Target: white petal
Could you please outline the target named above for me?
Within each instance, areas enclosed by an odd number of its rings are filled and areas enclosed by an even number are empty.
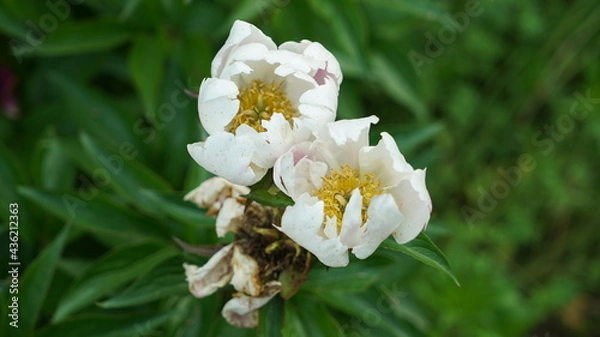
[[[316,140],[312,147],[319,149],[328,164],[333,168],[337,169],[343,164],[347,164],[353,167],[358,167],[358,155],[360,148],[368,146],[368,135],[370,126],[379,120],[376,116],[364,117],[366,118],[347,120],[341,120],[327,124],[317,135]]]
[[[303,193],[308,193],[320,187],[322,183],[322,177],[327,173],[328,169],[327,165],[322,162],[313,160],[314,158],[310,150],[311,142],[303,142],[296,145],[278,159],[274,166],[273,175],[274,181],[278,188],[294,200],[300,197]]]
[[[376,250],[383,240],[390,236],[394,230],[396,230],[402,221],[403,217],[398,208],[393,197],[388,193],[376,196],[371,199],[369,207],[367,211],[368,219],[364,226],[364,232],[361,238],[361,244],[352,249],[352,253],[356,256],[361,259],[367,258]]]
[[[208,208],[214,206],[223,190],[233,185],[226,180],[220,177],[213,177],[208,179],[203,182],[197,187],[191,191],[187,193],[184,197],[184,201],[190,201],[194,203],[201,208]],[[218,210],[220,208],[220,204],[219,207],[215,208]]]
[[[225,130],[225,128],[231,121],[238,111],[240,103],[237,97],[239,93],[236,84],[228,80],[213,78],[208,78],[203,81],[200,88],[198,100],[198,109],[201,123],[205,130],[210,134]]]
[[[259,133],[260,137],[256,137],[257,141],[255,145],[256,150],[253,162],[262,167],[269,168],[273,167],[276,160],[284,153],[290,149],[293,145],[310,139],[311,135],[310,130],[304,127],[301,121],[294,121],[294,127],[289,123],[281,113],[274,113],[270,120],[263,120],[262,125],[267,131]]]
[[[350,248],[357,246],[361,244],[361,237],[362,231],[361,227],[362,223],[362,206],[363,198],[358,188],[353,191],[353,192],[345,208],[343,216],[340,237],[342,243]]]
[[[233,298],[226,303],[222,310],[223,317],[232,325],[241,328],[252,328],[258,325],[259,318],[258,309],[265,305],[270,300],[281,290],[281,284],[276,281],[272,281],[265,286],[265,290],[261,297],[252,297],[244,295]]]
[[[237,20],[234,23],[230,31],[228,38],[222,48],[217,53],[211,64],[211,73],[212,77],[220,77],[222,69],[228,64],[230,54],[237,48],[242,45],[250,43],[258,43],[263,45],[269,49],[275,49],[277,48],[272,39],[265,35],[256,27],[244,21]]]
[[[335,80],[337,87],[341,84],[343,78],[340,66],[336,58],[318,42],[312,42],[307,40],[303,40],[300,42],[286,42],[279,46],[279,50],[287,50],[304,56],[308,59],[316,61],[311,64],[317,64],[312,66],[312,70],[311,75],[315,75],[319,70],[323,70],[327,76],[334,80]]]
[[[236,199],[234,198],[227,198],[224,202],[217,216],[216,221],[216,232],[218,237],[223,237],[229,232],[233,232],[237,227],[237,223],[233,220],[243,215],[245,206]]]
[[[408,179],[412,176],[414,171],[411,165],[407,163],[404,157],[399,150],[395,141],[389,134],[385,132],[381,134],[382,138],[376,146],[365,147],[360,150],[359,157],[359,166],[361,172],[368,172],[373,174],[382,181],[383,185],[388,186],[396,186],[402,179]]]
[[[189,290],[195,297],[200,298],[210,295],[228,283],[232,279],[233,271],[230,263],[233,254],[232,249],[232,244],[224,247],[212,256],[207,263],[200,268],[194,265],[184,264],[186,279],[189,285]]]
[[[243,253],[241,248],[239,246],[235,246],[231,262],[233,269],[233,276],[230,283],[233,285],[236,290],[251,296],[258,296],[262,290],[262,287],[259,276],[260,269],[255,259]]]
[[[415,238],[426,226],[430,218],[431,206],[431,201],[426,190],[423,191],[425,174],[420,170],[418,170],[422,172],[417,173],[409,180],[403,180],[395,188],[390,191],[394,196],[399,206],[400,211],[404,216],[404,220],[396,230],[392,234],[397,242],[401,244],[408,242]],[[424,193],[426,195],[425,199],[422,198]]]
[[[297,243],[312,253],[324,264],[331,267],[340,267],[345,266],[349,263],[348,252],[348,247],[342,245],[339,238],[331,239],[324,238],[320,234],[324,219],[323,202],[307,194],[303,194],[296,202],[295,205],[287,207],[282,217],[281,223],[281,227],[277,227]]]
[[[200,142],[188,145],[188,151],[194,160],[200,165],[213,174],[220,176],[238,185],[249,186],[259,181],[266,173],[266,169],[258,167],[252,163],[252,159],[254,152],[253,144],[254,140],[247,134],[239,134],[234,135],[227,132],[217,132],[207,138],[206,142]]]

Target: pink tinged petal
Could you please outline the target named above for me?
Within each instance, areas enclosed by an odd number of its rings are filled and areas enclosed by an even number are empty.
[[[236,135],[226,132],[218,132],[208,137],[205,142],[200,142],[188,145],[188,151],[194,160],[200,165],[213,174],[218,175],[228,180],[233,183],[240,185],[249,186],[257,182],[265,175],[267,170],[256,166],[251,162],[253,155],[253,139],[247,135]]]
[[[211,64],[211,73],[212,77],[220,77],[222,69],[230,62],[230,54],[238,48],[246,44],[255,43],[261,44],[268,49],[273,50],[277,48],[274,42],[256,27],[243,21],[238,20],[234,22],[228,37],[222,48],[217,53]]]
[[[362,222],[362,206],[363,198],[358,189],[354,189],[344,211],[340,235],[341,242],[350,248],[361,245],[361,235],[363,231],[361,228]]]
[[[388,194],[382,194],[372,198],[369,207],[367,211],[368,219],[364,226],[364,232],[361,238],[361,244],[356,246],[352,249],[352,253],[360,259],[364,259],[371,255],[387,237],[389,237],[398,227],[404,218],[398,207],[392,195]]]
[[[384,186],[396,186],[401,180],[409,178],[413,175],[413,169],[411,165],[407,163],[404,157],[399,150],[395,141],[389,134],[385,132],[381,134],[382,138],[376,146],[365,147],[360,150],[359,157],[359,168],[361,172],[368,172],[374,174],[377,178],[381,180]]]
[[[231,265],[231,261],[233,253],[232,248],[232,244],[224,247],[211,257],[207,263],[200,268],[194,265],[184,264],[186,279],[189,285],[189,290],[195,297],[200,298],[205,297],[212,294],[220,288],[226,285],[231,280],[233,273]]]
[[[323,202],[307,194],[303,194],[296,202],[295,205],[287,207],[282,217],[281,223],[281,227],[276,227],[287,235],[298,244],[312,253],[324,264],[331,267],[340,267],[345,266],[349,263],[348,251],[348,247],[341,244],[339,238],[331,239],[321,236],[324,219],[324,207]]]
[[[340,65],[334,55],[332,54],[318,42],[312,42],[307,40],[303,40],[300,42],[286,42],[279,46],[279,50],[288,50],[296,53],[301,54],[310,59],[317,61],[320,67],[315,67],[316,70],[315,75],[320,71],[325,72],[327,76],[335,80],[337,87],[341,84],[343,78]]]
[[[314,132],[318,132],[325,124],[335,121],[338,99],[338,93],[336,88],[332,81],[326,80],[325,85],[318,86],[304,92],[299,100],[300,104],[298,107],[299,112],[303,118],[311,122],[313,122],[307,126]]]
[[[322,183],[322,178],[327,172],[328,168],[326,164],[322,162],[313,160],[313,155],[310,149],[310,142],[303,142],[294,146],[277,160],[274,165],[273,176],[276,186],[286,194],[295,200],[305,193],[309,193],[315,189],[319,188]]]
[[[403,180],[398,185],[389,192],[393,194],[399,207],[400,211],[404,216],[404,220],[396,230],[392,234],[398,243],[403,244],[410,241],[416,237],[420,232],[424,230],[430,218],[431,206],[431,202],[429,198],[421,199],[422,190],[416,190],[414,185],[423,186],[425,177],[423,173],[418,173],[410,180]]]
[[[239,93],[238,88],[235,83],[228,80],[224,80],[215,78],[208,78],[203,81],[200,88],[198,100],[198,108],[200,119],[202,125],[209,135],[220,131],[224,131],[226,126],[229,124],[238,111],[240,103],[237,97]]]
[[[260,269],[255,259],[243,253],[241,248],[238,246],[234,246],[233,256],[231,262],[233,269],[233,276],[230,282],[236,290],[251,296],[259,296],[262,287],[259,276]]]
[[[252,328],[257,326],[259,321],[259,315],[258,310],[274,297],[281,290],[281,284],[277,281],[271,281],[265,285],[265,290],[261,296],[262,297],[252,297],[244,295],[233,298],[226,303],[222,310],[222,315],[227,321],[231,325],[241,328]]]
[[[234,232],[237,227],[237,223],[233,220],[243,215],[245,206],[236,199],[234,198],[227,198],[224,202],[217,216],[216,221],[216,232],[218,237],[223,237],[229,232]]]
[[[343,164],[347,164],[353,167],[358,167],[358,155],[361,148],[367,146],[369,141],[368,135],[371,124],[377,123],[378,119],[375,115],[359,119],[344,120],[328,123],[317,135],[313,147],[320,150],[326,162],[333,168],[338,168]]]

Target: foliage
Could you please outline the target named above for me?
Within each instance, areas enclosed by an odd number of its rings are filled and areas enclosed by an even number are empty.
[[[600,117],[599,104],[600,6],[594,1],[496,1],[270,0],[28,1],[4,0],[0,4],[0,39],[4,46],[0,66],[14,75],[18,116],[5,105],[12,92],[3,89],[3,114],[0,118],[0,205],[2,247],[8,247],[8,203],[19,203],[20,334],[24,336],[276,336],[280,335],[309,336],[593,336],[599,328],[600,262],[597,255],[599,182]],[[206,137],[199,125],[195,100],[190,95],[209,74],[209,63],[236,18],[255,23],[276,41],[308,39],[322,43],[340,59],[344,76],[338,114],[343,119],[377,114],[381,119],[374,131],[389,131],[415,167],[426,167],[435,210],[427,234],[442,245],[460,283],[391,250],[381,249],[367,261],[353,260],[346,269],[314,269],[300,292],[289,301],[273,301],[261,310],[264,318],[257,330],[239,330],[227,325],[218,312],[229,295],[219,293],[199,301],[188,294],[181,265],[185,261],[201,264],[207,260],[184,253],[171,238],[202,245],[221,242],[214,233],[214,220],[181,198],[209,176],[189,158],[185,145]],[[0,282],[2,335],[12,336],[16,330],[8,326],[9,277]],[[414,257],[430,240],[422,238],[411,250]]]

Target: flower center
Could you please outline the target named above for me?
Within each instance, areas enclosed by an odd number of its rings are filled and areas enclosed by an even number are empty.
[[[324,211],[325,215],[331,218],[336,217],[338,231],[341,229],[342,217],[353,190],[358,188],[363,198],[361,212],[363,224],[368,220],[367,210],[373,197],[383,193],[381,186],[381,181],[372,174],[359,174],[358,170],[351,168],[348,164],[343,164],[340,170],[331,170],[331,173],[322,178],[323,182],[322,186],[313,193],[324,202]]]
[[[281,87],[283,83],[265,83],[259,80],[253,80],[247,88],[241,88],[237,98],[239,99],[240,103],[239,111],[227,127],[227,131],[234,132],[240,125],[245,124],[250,126],[259,132],[267,131],[261,124],[262,120],[269,120],[274,113],[281,113],[285,119],[291,122],[293,117],[298,116],[298,113]]]

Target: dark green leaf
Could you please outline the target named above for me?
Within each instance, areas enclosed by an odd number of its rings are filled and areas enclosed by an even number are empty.
[[[58,324],[51,325],[41,331],[36,337],[53,337],[57,336],[66,337],[104,337],[108,336],[113,337],[152,336],[160,332],[156,328],[170,318],[174,312],[164,313],[158,313],[142,313],[114,315],[88,315],[76,317],[64,321]]]
[[[181,261],[172,259],[141,277],[125,290],[114,297],[97,304],[104,308],[115,308],[128,307],[150,302],[161,298],[165,298],[171,295],[189,295],[188,290],[188,285],[185,278]]]
[[[47,246],[27,268],[24,273],[19,285],[20,303],[21,310],[19,324],[19,329],[24,331],[24,335],[29,335],[33,330],[41,307],[43,303],[41,299],[45,298],[53,278],[54,272],[66,241],[70,227],[65,226],[52,243]]]
[[[129,66],[131,77],[135,86],[144,105],[145,115],[152,115],[156,112],[157,104],[158,90],[163,77],[165,56],[163,42],[158,36],[142,36],[135,39],[133,44],[129,53]]]
[[[113,250],[88,269],[84,275],[68,290],[61,300],[51,321],[56,322],[62,321],[73,313],[78,311],[89,305],[128,282],[151,270],[160,263],[178,254],[178,250],[171,246],[163,248],[159,244],[151,242],[133,244]]]
[[[301,288],[304,290],[317,293],[334,289],[341,292],[360,292],[365,290],[379,280],[382,275],[373,268],[364,268],[364,265],[351,265],[344,268],[336,268],[326,269],[320,266],[315,267],[310,273],[308,279]]]
[[[382,248],[401,252],[410,256],[417,260],[435,268],[446,274],[460,287],[460,284],[454,275],[446,258],[442,251],[436,246],[426,234],[422,232],[417,238],[403,245],[398,244],[391,238],[384,241],[381,245]]]
[[[292,337],[311,337],[307,333],[303,324],[298,314],[297,308],[295,306],[292,301],[285,301],[285,311],[284,322],[282,330],[282,335]]]
[[[262,337],[278,337],[282,335],[283,322],[284,312],[284,302],[280,296],[274,296],[260,311],[260,316],[259,325],[257,329],[257,336]]]
[[[304,296],[300,295],[294,298],[294,302],[297,307],[299,315],[304,323],[304,327],[309,337],[338,337],[345,336],[344,330],[322,302],[311,296]]]
[[[214,229],[215,221],[214,217],[206,215],[205,211],[200,209],[194,204],[188,201],[184,201],[182,196],[178,195],[168,194],[158,192],[144,189],[140,191],[154,206],[164,214],[169,216],[178,221],[187,224],[195,226],[203,226]]]
[[[154,172],[140,163],[134,160],[137,151],[130,143],[129,151],[120,151],[117,153],[113,153],[101,148],[91,137],[86,134],[82,134],[80,138],[85,151],[91,161],[97,165],[97,167],[92,174],[98,174],[103,173],[108,181],[117,191],[122,196],[132,203],[152,214],[157,212],[152,202],[148,201],[141,192],[141,188],[149,188],[164,191],[171,191],[170,185]]]
[[[130,38],[131,32],[129,28],[121,24],[117,21],[109,20],[93,20],[95,21],[79,22],[70,21],[58,22],[53,30],[49,30],[41,35],[39,41],[39,45],[27,50],[25,55],[30,54],[45,56],[60,56],[93,52],[109,49],[119,45],[126,41]]]
[[[370,66],[373,78],[380,82],[382,89],[388,93],[392,99],[401,104],[405,105],[419,118],[424,118],[427,114],[427,110],[424,104],[414,88],[410,85],[403,75],[398,72],[393,65],[392,61],[381,54],[376,53],[372,53],[370,59]]]
[[[58,194],[40,191],[29,187],[20,187],[19,192],[25,197],[36,203],[47,211],[66,221],[70,221],[75,225],[91,232],[96,232],[129,239],[151,236],[166,238],[167,236],[152,219],[143,217],[126,208],[119,206],[101,194],[97,189],[81,190],[77,192]]]

